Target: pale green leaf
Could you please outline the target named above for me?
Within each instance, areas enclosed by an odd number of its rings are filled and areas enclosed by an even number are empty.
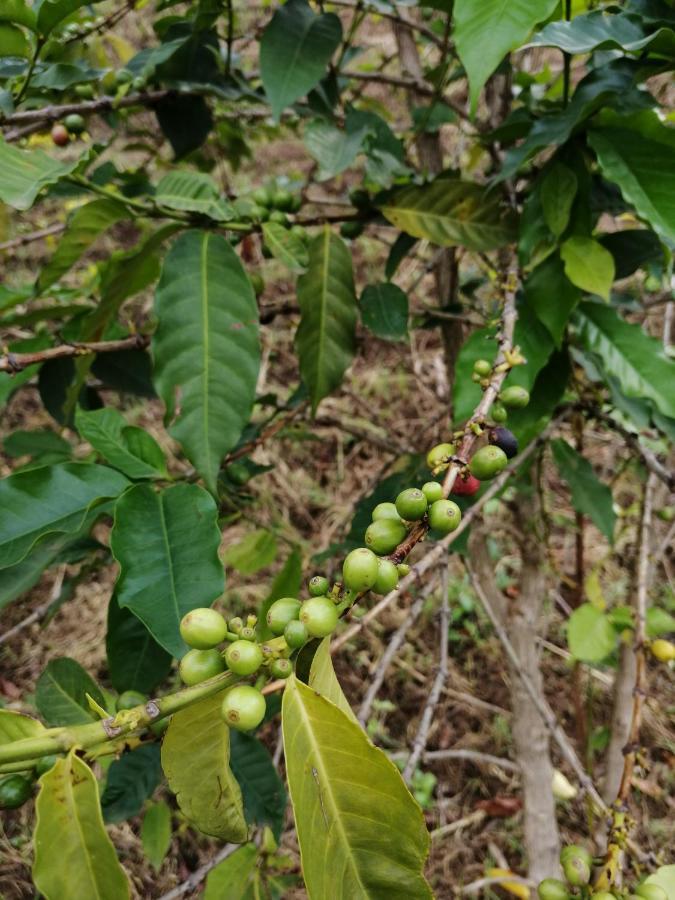
[[[577,179],[575,173],[567,166],[557,161],[547,170],[540,187],[540,197],[545,221],[553,234],[559,236],[563,233],[568,224],[571,210],[577,190]]]
[[[155,301],[155,309],[159,322],[152,346],[155,363],[155,384],[166,405],[168,419],[175,419],[169,431],[181,444],[211,491],[215,492],[217,475],[223,455],[236,444],[249,419],[254,400],[260,357],[258,310],[252,286],[236,253],[224,237],[209,232],[189,231],[176,240],[165,259]],[[178,393],[180,400],[180,411],[176,413]]]
[[[385,897],[389,900],[421,900],[433,896],[422,873],[429,846],[429,839],[421,811],[406,788],[398,771],[385,754],[370,742],[360,727],[329,701],[291,675],[285,687],[282,709],[283,736],[288,779],[300,847],[304,879],[309,896],[313,898],[356,897]]]
[[[28,58],[31,53],[30,45],[22,29],[12,24],[5,22],[0,22],[0,57],[9,57]]]
[[[100,453],[110,465],[118,469],[129,478],[138,479],[166,477],[166,467],[163,452],[152,436],[142,429],[128,426],[122,414],[110,407],[87,411],[78,407],[75,416],[75,425],[81,436],[90,443],[92,447]]]
[[[240,541],[227,547],[223,555],[225,564],[246,575],[253,574],[273,562],[276,557],[277,549],[277,544],[275,536],[271,531],[261,529],[250,533]]]
[[[240,900],[247,896],[246,892],[252,878],[258,856],[258,850],[255,844],[248,843],[237,850],[213,868],[207,877],[203,900]]]
[[[530,46],[553,46],[571,54],[583,54],[602,49],[610,50],[619,49],[630,52],[637,52],[651,45],[658,51],[671,50],[675,49],[675,36],[672,29],[663,27],[647,34],[640,17],[620,14],[614,9],[610,10],[601,9],[592,11],[584,15],[577,15],[570,21],[562,20],[551,22],[531,40]]]
[[[367,125],[362,123],[355,125],[348,115],[344,128],[340,128],[325,119],[316,119],[306,124],[304,132],[304,142],[308,151],[319,164],[317,176],[319,181],[334,177],[350,167],[363,148],[363,142],[369,130]]]
[[[98,704],[103,706],[105,702],[102,692],[96,683],[77,661],[64,656],[49,662],[37,681],[35,695],[35,703],[40,714],[49,725],[55,726],[90,723],[100,718],[92,711],[87,694]]]
[[[31,30],[35,30],[36,24],[36,18],[34,10],[27,4],[26,0],[3,0],[0,4],[0,21],[6,21],[26,26]]]
[[[195,608],[209,606],[223,591],[224,575],[218,552],[220,533],[217,523],[217,507],[211,496],[197,485],[182,483],[158,492],[141,483],[125,493],[115,505],[115,520],[110,539],[111,551],[121,567],[115,591],[121,606],[129,608],[147,627],[158,643],[174,656],[181,657],[187,648],[180,635],[179,624],[185,614]]]
[[[0,709],[0,745],[7,744],[26,738],[31,738],[40,737],[45,729],[41,722],[29,716],[7,709]]]
[[[40,34],[44,36],[48,35],[61,21],[79,9],[90,4],[101,2],[101,0],[42,0],[37,15],[37,29]]]
[[[341,688],[333,667],[330,648],[330,638],[325,638],[321,642],[315,654],[311,664],[308,682],[310,687],[329,700],[351,719],[357,723],[357,719]]]
[[[155,870],[159,870],[171,844],[171,810],[163,800],[149,805],[144,816],[141,828],[141,838],[145,855]]]
[[[188,819],[202,832],[225,841],[242,842],[246,839],[248,831],[245,819],[240,789],[230,769],[229,731],[220,713],[223,697],[222,693],[205,699],[173,715],[162,744],[161,758],[164,771],[181,809]]]
[[[184,170],[176,170],[164,176],[156,187],[155,200],[158,205],[171,209],[199,213],[217,221],[226,221],[235,218],[235,208],[220,195],[217,185],[209,174]]]
[[[614,260],[610,252],[603,247],[599,242],[591,238],[578,236],[574,236],[567,239],[560,248],[560,254],[563,261],[567,278],[575,285],[585,291],[599,296],[608,301],[615,274]]]
[[[265,244],[275,258],[294,271],[301,271],[307,267],[309,258],[307,247],[301,238],[279,223],[271,222],[265,222],[262,227]]]
[[[608,541],[612,542],[616,518],[613,508],[613,501],[611,489],[597,478],[590,462],[581,455],[562,439],[556,439],[550,442],[554,458],[561,476],[570,487],[573,507],[579,512],[588,515]]]
[[[101,814],[97,781],[88,766],[72,752],[60,760],[40,780],[40,791],[36,802],[35,857],[33,868],[33,880],[36,887],[47,900],[125,900],[129,895],[129,885],[114,848],[105,830]]]
[[[72,172],[80,164],[78,159],[63,162],[52,158],[40,150],[30,151],[22,150],[0,138],[0,171],[3,175],[0,179],[0,200],[18,210],[25,210],[31,207],[42,189],[55,183]]]
[[[601,610],[589,603],[584,603],[573,611],[568,623],[567,636],[570,651],[575,658],[583,662],[592,663],[602,662],[615,649],[617,641],[617,634],[608,617]]]

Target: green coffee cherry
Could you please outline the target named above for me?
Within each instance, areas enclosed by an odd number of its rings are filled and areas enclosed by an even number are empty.
[[[256,638],[256,635],[254,627],[247,625],[240,629],[239,634],[240,639],[251,642],[255,642]]]
[[[87,83],[75,85],[74,90],[77,96],[81,97],[83,99],[93,99],[94,95],[94,89],[92,85]]]
[[[270,673],[274,678],[283,679],[289,677],[293,670],[293,667],[290,660],[282,658],[273,660],[270,665]]]
[[[192,649],[182,658],[179,667],[179,673],[182,680],[186,685],[191,686],[202,682],[221,673],[225,670],[225,664],[218,650],[214,649],[202,650]]]
[[[474,373],[475,373],[481,377],[485,377],[489,376],[492,370],[492,366],[490,362],[484,359],[479,359],[474,362],[473,369]]]
[[[645,900],[668,900],[666,891],[658,885],[650,883],[643,883],[634,888],[634,893]]]
[[[429,481],[423,485],[422,490],[429,504],[435,502],[443,498],[443,489],[441,483],[434,481]]]
[[[309,639],[309,634],[305,625],[298,620],[289,622],[284,631],[284,638],[289,648],[294,649],[298,649],[304,645]]]
[[[355,188],[349,192],[349,199],[352,205],[358,209],[365,209],[369,207],[371,202],[369,193],[365,190],[361,188]]]
[[[397,566],[391,560],[382,558],[378,560],[378,576],[375,583],[372,588],[375,593],[384,595],[395,589],[398,584],[399,578],[399,574]]]
[[[234,634],[239,634],[243,626],[243,620],[238,616],[229,620],[228,627],[229,631]]]
[[[448,467],[450,458],[455,454],[455,448],[454,444],[448,443],[442,443],[437,445],[428,452],[426,460],[428,466],[434,473]]]
[[[133,73],[126,69],[120,69],[115,72],[115,80],[118,85],[122,85],[131,82],[133,78]]]
[[[54,754],[41,757],[35,764],[34,769],[36,777],[38,778],[52,769],[60,757]]]
[[[16,809],[23,805],[30,797],[32,793],[32,783],[22,775],[16,774],[5,778],[0,781],[0,809]]]
[[[591,897],[595,900],[617,900],[616,896],[613,893],[605,891],[591,893]],[[664,892],[664,900],[666,900],[666,896]]]
[[[486,445],[477,451],[470,461],[469,468],[472,475],[481,481],[490,480],[500,473],[506,466],[508,462],[508,458],[502,449],[493,445]]]
[[[490,412],[491,417],[495,423],[500,424],[506,422],[508,415],[506,408],[500,403],[497,402],[492,405]]]
[[[124,691],[117,699],[116,704],[116,709],[119,711],[131,709],[144,704],[148,701],[148,696],[138,691],[132,690]]]
[[[522,387],[513,385],[506,388],[499,393],[499,398],[503,405],[508,408],[524,408],[529,402],[530,396],[528,391]]]
[[[304,624],[310,636],[320,638],[326,637],[334,631],[338,621],[338,612],[335,603],[328,597],[320,596],[310,598],[302,603],[299,616],[300,622]]]
[[[407,533],[407,530],[402,522],[397,522],[391,519],[381,519],[374,522],[366,529],[365,538],[365,542],[368,548],[378,555],[385,555],[391,553],[404,539]]]
[[[537,889],[540,900],[570,900],[571,896],[564,882],[558,879],[552,878],[547,878],[540,883]]]
[[[184,641],[192,648],[203,650],[214,648],[224,640],[227,632],[227,624],[223,616],[216,610],[209,608],[197,608],[187,613],[182,619],[180,625],[180,634]]]
[[[383,502],[378,504],[377,504],[372,513],[372,521],[376,521],[382,519],[392,519],[399,522],[401,518],[394,503],[388,502]]]
[[[370,589],[375,583],[378,573],[378,558],[369,548],[360,548],[350,552],[344,561],[342,573],[343,584],[348,589],[359,593]]]
[[[428,513],[428,519],[430,527],[436,531],[446,534],[454,530],[459,526],[461,519],[461,511],[458,505],[452,501],[445,499],[441,499],[432,504]]]
[[[263,654],[259,645],[250,641],[242,640],[238,640],[229,645],[225,653],[225,660],[229,669],[234,673],[238,675],[245,676],[255,673],[260,667],[263,661]]]
[[[361,235],[364,229],[363,223],[359,221],[353,221],[349,220],[342,223],[340,227],[340,233],[342,237],[349,239],[355,239]]]
[[[265,715],[266,705],[264,696],[254,687],[247,685],[237,685],[225,694],[221,709],[222,716],[227,725],[241,731],[248,731],[257,727],[262,721]]]
[[[294,208],[294,197],[291,192],[283,188],[279,188],[274,193],[272,197],[272,204],[277,210],[290,211]]]
[[[289,224],[287,215],[283,212],[277,209],[273,209],[269,214],[269,221],[275,223],[285,226]]]
[[[407,576],[410,572],[410,565],[406,563],[399,563],[397,566],[397,570],[401,578]]]
[[[294,598],[281,598],[273,603],[269,608],[266,619],[269,629],[276,635],[281,635],[289,622],[298,618],[301,605],[300,601]]]
[[[311,596],[323,596],[327,594],[329,590],[329,583],[327,577],[316,575],[309,580],[308,589]]]
[[[584,846],[571,844],[563,847],[560,853],[560,858],[561,866],[568,858],[576,857],[585,862],[589,869],[592,869],[593,863],[593,858],[591,854]]]
[[[591,869],[586,860],[578,856],[570,855],[562,862],[563,872],[568,883],[574,887],[578,887],[589,883],[591,875]]]
[[[427,499],[424,492],[415,488],[410,488],[403,491],[397,496],[395,504],[397,511],[401,518],[410,521],[415,521],[421,519],[427,511]]]
[[[270,212],[267,207],[254,204],[249,209],[247,217],[253,220],[262,222],[269,220]]]
[[[78,114],[74,113],[65,117],[64,124],[70,134],[78,135],[85,131],[86,125],[84,118]]]
[[[258,206],[264,207],[268,207],[272,205],[272,200],[273,194],[264,187],[259,187],[252,192],[251,197]]]

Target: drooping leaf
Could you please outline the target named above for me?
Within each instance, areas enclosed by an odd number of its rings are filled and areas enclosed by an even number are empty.
[[[556,439],[550,442],[554,458],[561,476],[570,487],[573,507],[579,512],[588,515],[610,543],[612,542],[616,517],[613,508],[613,501],[611,489],[597,478],[591,464],[563,439]]]
[[[385,282],[367,285],[360,297],[360,307],[363,324],[367,327],[377,336],[384,339],[397,341],[406,340],[408,336],[408,297],[398,286],[390,282]]]
[[[267,612],[274,601],[283,597],[298,597],[301,588],[302,576],[302,557],[299,550],[293,549],[286,560],[283,567],[275,577],[271,585],[269,593],[263,602],[259,611],[257,630],[262,640],[267,640],[273,636],[266,622]]]
[[[240,900],[247,896],[247,890],[254,872],[258,855],[258,849],[254,843],[248,843],[237,850],[212,869],[207,876],[206,885],[203,900]]]
[[[523,43],[536,24],[547,18],[555,9],[557,0],[512,0],[508,3],[498,0],[483,0],[479,5],[470,0],[454,0],[454,38],[458,54],[469,78],[472,111],[476,108],[477,100],[482,87],[507,53]]]
[[[567,226],[577,189],[577,179],[572,169],[560,162],[556,161],[545,174],[540,189],[540,194],[544,218],[552,233],[557,236],[561,235]]]
[[[403,232],[401,232],[393,243],[389,252],[385,266],[384,272],[387,279],[391,279],[398,269],[399,265],[417,243],[417,239]]]
[[[172,94],[171,96],[161,99],[154,104],[154,111],[161,130],[168,140],[174,153],[174,159],[178,160],[202,146],[213,126],[213,119],[209,106],[203,97]]]
[[[34,837],[35,855],[32,873],[36,888],[49,900],[68,897],[68,900],[124,900],[129,897],[129,885],[114,848],[105,830],[101,813],[97,781],[89,768],[72,750],[68,756],[59,760],[40,780],[40,790],[36,803],[37,820]]]
[[[288,780],[300,846],[304,879],[310,897],[358,896],[385,897],[395,900],[430,898],[432,894],[422,874],[429,842],[421,811],[407,790],[398,771],[382,751],[372,745],[361,728],[328,700],[292,676],[283,692],[282,720]]]
[[[149,805],[144,816],[141,828],[141,838],[145,855],[155,870],[159,870],[171,844],[172,833],[171,828],[171,811],[169,807],[163,800]]]
[[[265,222],[262,227],[266,247],[270,250],[273,256],[293,271],[301,271],[307,267],[309,258],[307,247],[301,238],[294,234],[289,229],[278,223],[272,222]]]
[[[42,189],[55,183],[73,171],[80,164],[78,159],[65,162],[53,159],[40,150],[30,151],[22,150],[0,138],[0,170],[2,174],[0,181],[0,200],[18,210],[25,210],[31,207]]]
[[[187,648],[180,635],[179,626],[182,617],[193,608],[209,606],[222,593],[224,585],[223,568],[218,556],[220,533],[217,524],[217,508],[211,496],[197,485],[182,483],[156,493],[147,485],[137,485],[125,493],[115,505],[115,520],[110,539],[111,550],[121,567],[115,591],[121,607],[128,607],[146,626],[158,643],[174,656],[181,657]]]
[[[162,744],[161,756],[162,766],[180,807],[188,819],[201,831],[224,841],[241,842],[247,838],[247,829],[240,788],[230,769],[229,731],[220,714],[222,693],[201,701],[173,715]]]
[[[258,311],[253,289],[235,251],[222,236],[207,232],[189,231],[176,240],[165,259],[154,302],[159,324],[152,343],[155,365],[155,384],[166,405],[168,419],[176,418],[169,431],[181,443],[210,490],[215,491],[217,474],[223,455],[235,445],[249,419],[254,399],[260,356],[258,329]],[[180,412],[176,413],[176,392],[180,392]]]
[[[225,564],[246,575],[253,574],[273,562],[276,557],[277,549],[277,542],[273,532],[263,529],[259,529],[248,534],[240,541],[227,547],[223,555],[223,560]]]
[[[161,779],[160,748],[156,742],[134,748],[113,761],[107,772],[106,786],[101,798],[101,804],[104,820],[107,824],[117,823],[139,814],[145,801],[152,796]]]
[[[666,356],[660,342],[646,334],[639,325],[628,323],[613,309],[598,303],[584,302],[579,305],[574,315],[581,343],[588,350],[599,356],[607,374],[617,379],[623,393],[629,398],[646,398],[652,401],[663,415],[675,418],[675,394],[671,387],[675,382],[675,362]]]
[[[206,173],[183,170],[175,170],[164,176],[158,184],[155,193],[155,200],[160,206],[172,209],[199,213],[217,221],[226,221],[235,218],[235,211],[231,204],[221,196],[215,181]]]
[[[230,763],[231,769],[241,789],[246,820],[250,824],[267,825],[271,828],[276,840],[279,841],[284,822],[286,803],[286,793],[282,782],[275,769],[268,751],[260,741],[252,735],[232,730],[230,734]]]
[[[40,737],[45,729],[41,722],[29,716],[7,709],[0,709],[0,745],[7,744],[26,738],[31,738]]]
[[[344,242],[326,225],[321,233],[312,240],[309,247],[309,270],[298,279],[297,294],[301,312],[301,320],[295,339],[299,357],[301,375],[309,391],[314,412],[322,399],[339,386],[355,352],[356,304],[351,255]]]
[[[427,185],[406,187],[394,192],[380,207],[385,218],[398,228],[417,238],[425,238],[439,246],[461,245],[475,251],[485,251],[497,248],[515,239],[514,221],[511,213],[503,207],[500,195],[496,192],[488,193],[484,187],[476,183],[444,178],[439,178]]]
[[[607,615],[591,603],[584,603],[573,611],[568,623],[567,636],[570,651],[575,658],[583,662],[594,663],[602,661],[615,649],[617,641],[617,634]]]
[[[173,657],[159,645],[143,622],[128,609],[120,606],[117,597],[113,596],[109,602],[106,639],[106,650],[109,674],[112,685],[120,693],[129,690],[134,690],[149,694],[169,673]]]
[[[121,474],[107,467],[82,463],[65,463],[16,473],[0,481],[0,507],[3,511],[0,521],[0,569],[21,561],[39,540],[49,534],[75,532],[79,530],[90,510],[104,501],[122,494],[129,483]]]
[[[584,54],[603,49],[619,49],[629,52],[637,52],[653,44],[657,52],[675,48],[675,34],[672,29],[662,28],[647,34],[639,17],[605,10],[593,10],[588,13],[576,16],[570,21],[560,21],[551,22],[530,40],[530,46],[553,46],[571,54]]]
[[[574,236],[567,239],[560,248],[560,255],[564,264],[565,274],[572,283],[586,292],[598,295],[608,300],[615,273],[614,261],[610,252],[594,239],[580,236]]]
[[[330,649],[330,638],[325,638],[321,642],[314,656],[311,664],[308,682],[309,686],[331,702],[356,723],[357,719],[343,692],[334,670]]]
[[[46,36],[65,18],[84,6],[94,3],[102,2],[100,0],[43,0],[39,8],[37,15],[37,30],[41,35]]]
[[[550,256],[528,274],[524,284],[524,293],[527,302],[539,320],[547,329],[558,347],[560,347],[570,315],[581,298],[581,291],[566,277],[563,265],[558,254]]]
[[[152,436],[143,429],[127,425],[123,415],[111,407],[105,407],[99,410],[86,411],[78,408],[75,414],[75,425],[81,436],[91,444],[104,458],[111,465],[131,479],[159,478],[166,477],[166,465],[163,452]]]
[[[22,29],[12,24],[4,22],[0,22],[0,56],[5,57],[14,57],[27,59],[31,54],[31,48],[25,34]]]
[[[68,657],[62,657],[49,662],[37,681],[35,699],[37,709],[48,725],[55,726],[90,723],[98,718],[92,711],[87,698],[87,694],[102,707],[105,703],[103,695],[97,684],[78,662]]]
[[[316,15],[305,0],[289,0],[283,6],[278,8],[262,36],[260,43],[260,66],[262,81],[274,115],[278,119],[283,109],[308,93],[321,79],[342,37],[342,28],[339,18],[333,13]]]

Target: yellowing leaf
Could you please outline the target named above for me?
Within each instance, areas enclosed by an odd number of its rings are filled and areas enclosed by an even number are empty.
[[[530,890],[527,886],[516,882],[506,880],[500,882],[499,886],[510,893],[522,900],[527,900],[530,896]],[[489,868],[486,873],[488,877],[513,876],[517,874],[507,869],[497,868]]]

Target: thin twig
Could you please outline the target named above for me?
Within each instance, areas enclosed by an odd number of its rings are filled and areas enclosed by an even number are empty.
[[[501,885],[508,883],[519,884],[534,889],[536,886],[534,882],[530,880],[514,874],[486,877],[477,880],[459,889],[458,893],[463,894],[475,894],[487,887]]]
[[[147,347],[150,339],[147,335],[138,334],[123,339],[107,341],[91,342],[74,342],[38,351],[26,353],[17,353],[7,352],[4,356],[0,356],[0,372],[8,372],[14,374],[20,372],[29,366],[55,359],[73,357],[96,353],[112,352],[133,349],[143,349]]]
[[[65,223],[57,223],[42,229],[23,235],[14,238],[0,243],[0,251],[11,250],[29,243],[40,240],[55,234],[61,233],[66,227]]]
[[[442,49],[442,42],[436,33],[419,21],[415,21],[408,18],[399,13],[388,12],[378,8],[371,11],[379,16],[404,25],[416,31],[424,36],[431,42]],[[331,0],[332,5],[341,7],[354,9],[360,4],[351,0]]]
[[[434,841],[462,830],[470,826],[481,824],[487,817],[487,815],[484,810],[479,809],[460,819],[431,831],[430,836],[431,840]]]
[[[481,764],[493,765],[505,770],[516,772],[520,772],[521,768],[518,763],[508,759],[477,751],[462,749],[445,749],[447,750],[427,751],[422,755],[425,762],[439,761],[453,759],[464,760]]]

